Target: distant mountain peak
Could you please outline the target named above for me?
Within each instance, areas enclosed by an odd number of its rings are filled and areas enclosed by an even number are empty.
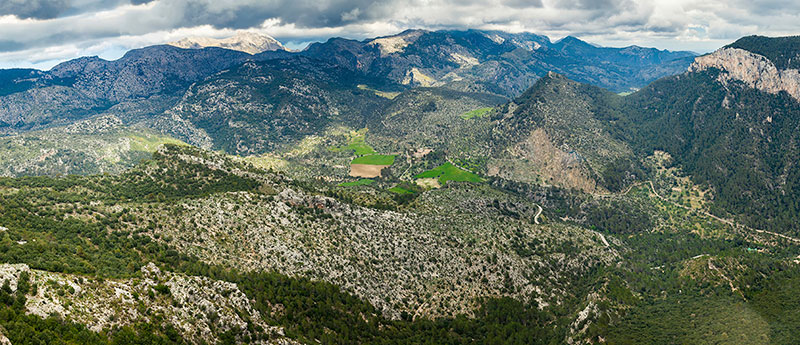
[[[207,37],[191,37],[182,39],[168,44],[177,47],[187,49],[200,49],[208,47],[217,47],[245,52],[253,55],[267,51],[271,51],[286,50],[286,48],[278,41],[270,36],[252,32],[240,32],[230,38],[219,39]]]
[[[555,42],[557,44],[578,44],[590,46],[595,47],[596,45],[591,44],[576,37],[569,35],[560,39]]]
[[[424,30],[413,30],[409,29],[395,35],[376,38],[368,42],[368,44],[379,48],[382,56],[384,56],[395,53],[401,52],[409,45],[413,43],[421,36],[428,32]]]

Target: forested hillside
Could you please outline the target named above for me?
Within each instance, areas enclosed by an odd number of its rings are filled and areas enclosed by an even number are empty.
[[[800,168],[797,164],[800,154],[798,145],[800,120],[800,103],[785,93],[774,95],[736,84],[725,87],[715,81],[717,71],[709,71],[678,76],[659,81],[637,93],[626,98],[622,112],[627,118],[617,124],[621,135],[629,139],[642,154],[660,149],[669,152],[695,182],[711,186],[714,194],[713,211],[725,217],[735,217],[754,227],[795,234],[799,234],[800,198]]]

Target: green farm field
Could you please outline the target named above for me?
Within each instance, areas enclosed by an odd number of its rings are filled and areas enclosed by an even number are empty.
[[[353,160],[350,164],[379,165],[391,165],[394,163],[395,155],[388,155],[372,154],[358,157]]]
[[[469,182],[478,183],[484,180],[476,174],[463,170],[456,166],[448,162],[436,168],[426,171],[415,176],[415,178],[421,179],[422,178],[437,178],[440,184],[444,185],[448,181],[455,181],[460,182],[464,181]]]

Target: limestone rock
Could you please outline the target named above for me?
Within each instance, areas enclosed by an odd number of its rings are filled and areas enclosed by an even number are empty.
[[[267,51],[287,50],[279,41],[267,35],[250,32],[241,32],[231,37],[223,39],[219,39],[204,37],[195,37],[185,38],[178,41],[169,43],[169,45],[187,49],[200,49],[208,47],[217,47],[245,52],[251,54],[256,54]]]
[[[774,94],[784,91],[800,102],[800,72],[796,69],[779,69],[766,57],[739,48],[722,48],[711,54],[698,57],[688,70],[695,72],[715,68],[724,71],[719,77],[719,82],[726,83],[732,80],[741,81],[750,87]]]

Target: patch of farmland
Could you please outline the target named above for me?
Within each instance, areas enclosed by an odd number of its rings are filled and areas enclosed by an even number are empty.
[[[480,118],[485,116],[494,108],[488,107],[484,108],[482,108],[473,110],[460,115],[460,117],[466,120],[468,120],[474,118]]]
[[[437,179],[440,185],[445,185],[447,181],[463,181],[477,183],[481,182],[484,180],[474,173],[464,170],[456,166],[449,162],[448,162],[435,168],[416,175],[415,178],[420,179]]]
[[[351,163],[351,165],[359,164],[362,165],[382,165],[389,166],[394,163],[395,155],[387,155],[374,154],[370,155],[366,155],[355,158]]]
[[[350,176],[356,177],[369,178],[381,177],[381,171],[385,168],[389,167],[391,165],[383,165],[361,164],[351,164],[350,172]]]

